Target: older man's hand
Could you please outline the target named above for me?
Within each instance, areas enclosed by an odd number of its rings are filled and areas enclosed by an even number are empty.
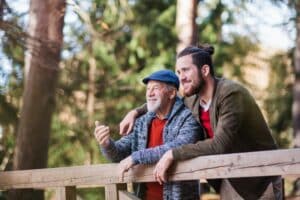
[[[110,132],[109,127],[104,125],[100,125],[98,121],[96,121],[95,124],[96,128],[95,126],[94,134],[95,138],[100,145],[101,146],[105,148],[109,145],[110,139],[109,141],[110,137]]]
[[[128,171],[130,168],[134,166],[133,160],[131,156],[128,156],[128,157],[122,160],[119,164],[119,173],[121,181],[123,181],[124,177],[124,173]]]
[[[172,150],[169,150],[164,154],[156,165],[154,171],[154,176],[155,180],[159,182],[159,184],[163,184],[163,182],[167,182],[167,171],[168,169],[171,165],[173,161],[173,157]]]

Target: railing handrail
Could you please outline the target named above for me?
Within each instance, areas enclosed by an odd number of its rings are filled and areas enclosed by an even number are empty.
[[[188,180],[220,178],[249,177],[258,176],[291,175],[300,176],[300,148],[296,149],[277,150],[230,154],[203,156],[181,162],[176,163],[170,171],[170,180]],[[99,165],[78,166],[54,168],[0,172],[0,190],[23,188],[42,188],[61,187],[74,186],[78,187],[82,186],[97,185],[102,186],[121,183],[136,182],[150,182],[154,181],[153,172],[154,166],[145,166],[141,165],[135,167],[126,174],[123,181],[121,181],[118,172],[118,164],[97,164]]]

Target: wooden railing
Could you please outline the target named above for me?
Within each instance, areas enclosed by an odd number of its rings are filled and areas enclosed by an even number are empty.
[[[137,199],[129,193],[123,192],[118,193],[119,184],[134,182],[154,182],[153,171],[153,166],[136,166],[126,174],[122,182],[118,174],[118,168],[117,164],[101,164],[99,165],[81,166],[43,169],[15,171],[0,172],[0,190],[16,189],[23,188],[56,188],[57,199],[66,199],[71,200],[76,199],[76,188],[83,187],[89,187],[98,186],[105,187],[105,197],[107,200],[128,199]],[[169,180],[175,181],[182,180],[193,180],[219,178],[249,177],[258,176],[269,176],[276,175],[300,177],[300,149],[289,149],[285,150],[266,151],[232,154],[204,156],[181,162],[176,163],[169,172]]]

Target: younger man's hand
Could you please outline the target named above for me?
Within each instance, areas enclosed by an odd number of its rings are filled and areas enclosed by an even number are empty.
[[[119,165],[119,173],[121,181],[123,181],[124,177],[124,173],[128,171],[130,168],[134,166],[133,160],[131,156],[128,156],[128,157],[122,160]]]

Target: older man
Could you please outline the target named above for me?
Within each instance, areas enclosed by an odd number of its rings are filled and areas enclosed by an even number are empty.
[[[102,152],[106,157],[115,162],[120,162],[121,173],[123,173],[136,164],[152,164],[157,162],[165,152],[173,148],[178,147],[184,144],[194,143],[203,137],[203,133],[197,122],[193,117],[191,112],[186,108],[181,100],[177,96],[177,92],[179,85],[179,81],[176,75],[171,70],[160,70],[143,79],[143,81],[147,86],[146,96],[148,112],[137,119],[134,125],[132,132],[128,135],[115,142],[109,137],[109,127],[101,125],[96,127],[94,134],[101,147]],[[180,182],[171,182],[160,185],[157,183],[147,183],[143,185],[138,185],[135,192],[140,198],[151,200],[168,199],[176,200],[193,199],[199,199],[198,181],[182,181]]]

